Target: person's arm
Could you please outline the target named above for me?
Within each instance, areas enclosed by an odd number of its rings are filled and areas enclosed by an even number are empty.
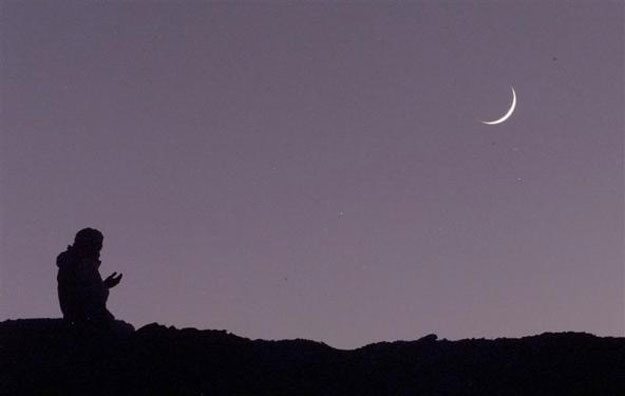
[[[119,284],[122,278],[123,274],[119,274],[118,276],[116,272],[114,272],[114,273],[108,276],[103,282],[107,290],[114,287]]]

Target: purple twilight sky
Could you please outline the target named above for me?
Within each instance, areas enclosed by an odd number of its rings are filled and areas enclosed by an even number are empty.
[[[55,259],[81,227],[94,226],[105,234],[101,273],[122,272],[125,277],[108,299],[111,312],[137,326],[156,321],[168,325],[223,329],[254,339],[310,338],[345,349],[380,340],[415,339],[431,332],[447,338],[520,336],[549,331],[586,331],[601,335],[624,335],[624,185],[623,181],[624,81],[624,3],[619,1],[329,3],[253,2],[223,3],[195,2],[1,2],[1,215],[0,318],[59,317]],[[516,110],[508,121],[493,127],[478,122],[501,117],[511,104],[511,84],[519,97]]]

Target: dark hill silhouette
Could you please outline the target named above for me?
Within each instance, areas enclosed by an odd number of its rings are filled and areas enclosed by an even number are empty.
[[[32,319],[28,320],[10,320],[0,323],[0,394],[7,395],[367,395],[625,395],[625,338],[603,338],[584,333],[549,333],[518,339],[476,339],[456,341],[438,340],[433,334],[415,341],[381,342],[353,350],[338,350],[322,343],[299,339],[280,341],[251,340],[218,330],[177,329],[156,324],[147,325],[132,333],[113,333],[70,326],[61,319]]]

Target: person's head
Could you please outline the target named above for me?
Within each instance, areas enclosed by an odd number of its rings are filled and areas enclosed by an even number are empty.
[[[73,247],[76,249],[82,254],[86,256],[91,256],[98,257],[103,245],[103,234],[96,229],[90,228],[85,228],[77,232],[75,236]]]

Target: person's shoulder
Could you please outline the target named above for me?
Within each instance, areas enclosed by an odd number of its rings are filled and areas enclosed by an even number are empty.
[[[59,254],[57,257],[56,262],[57,266],[61,267],[65,265],[66,265],[74,260],[74,256],[71,245],[68,245],[67,249]]]

